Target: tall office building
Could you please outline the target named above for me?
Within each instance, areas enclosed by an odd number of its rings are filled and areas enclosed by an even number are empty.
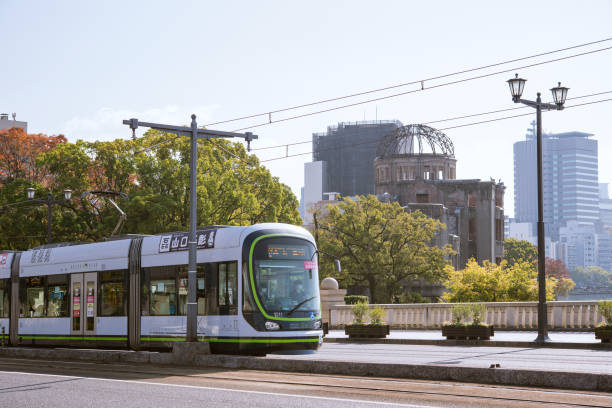
[[[576,221],[578,226],[595,226],[599,219],[598,156],[597,141],[591,138],[592,134],[574,131],[564,133],[543,135],[543,181],[544,219],[547,235],[557,242],[559,238],[559,228],[565,226],[568,221]],[[527,134],[526,140],[514,143],[514,175],[515,217],[518,222],[537,222],[537,186],[535,129],[532,127]]]
[[[27,122],[21,121],[17,121],[16,119],[16,115],[14,112],[12,115],[12,119],[13,120],[9,119],[9,115],[6,113],[1,113],[0,116],[0,130],[9,129],[13,127],[18,127],[22,128],[27,134]]]

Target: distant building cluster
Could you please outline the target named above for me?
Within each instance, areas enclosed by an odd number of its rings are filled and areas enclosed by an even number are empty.
[[[578,267],[599,266],[607,270],[612,270],[612,201],[609,197],[608,183],[599,183],[598,174],[598,145],[592,134],[580,132],[555,133],[543,134],[543,185],[544,219],[546,231],[546,256],[564,261],[570,271]],[[536,162],[536,145],[535,132],[533,127],[527,131],[525,140],[514,143],[514,174],[515,218],[508,220],[505,236],[529,241],[537,245],[537,193]]]

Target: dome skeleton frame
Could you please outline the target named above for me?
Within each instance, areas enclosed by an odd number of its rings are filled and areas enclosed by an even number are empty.
[[[391,133],[384,137],[378,146],[376,154],[378,158],[398,156],[418,156],[427,155],[442,156],[454,158],[454,146],[451,140],[443,133],[426,125],[412,124],[398,128]],[[428,146],[430,151],[426,151]]]

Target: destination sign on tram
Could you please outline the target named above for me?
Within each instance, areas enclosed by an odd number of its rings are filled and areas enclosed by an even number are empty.
[[[269,245],[267,248],[267,258],[270,259],[307,259],[310,257],[306,254],[308,253],[307,246],[303,245]]]

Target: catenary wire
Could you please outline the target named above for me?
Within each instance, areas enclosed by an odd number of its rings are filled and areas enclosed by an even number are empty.
[[[528,106],[519,106],[521,107],[507,108],[501,109],[479,113],[452,117],[424,122],[420,123],[425,125],[463,119],[491,114],[517,110],[529,108]],[[313,141],[311,140],[305,140],[303,141],[295,142],[252,149],[252,151],[268,150],[270,149],[293,146],[298,145],[310,143]],[[604,91],[595,93],[568,98],[566,100],[573,100],[602,95],[612,93],[612,91]]]
[[[477,125],[521,117],[533,115],[533,112],[528,113],[508,116],[486,120],[437,129],[438,130],[446,130]],[[260,163],[279,160],[306,155],[314,153],[312,150],[308,152],[298,153],[269,159],[261,160]],[[378,143],[380,141],[366,141],[368,142],[355,143],[348,145],[319,150],[319,152],[335,150],[362,145]],[[567,109],[600,103],[612,101],[612,98],[606,99],[567,106],[563,109]]]
[[[599,49],[593,50],[545,61],[535,63],[509,69],[448,82],[427,87],[371,99],[303,114],[266,122],[234,130],[232,132],[237,132],[287,121],[347,108],[382,100],[389,99],[414,93],[456,84],[471,81],[522,69],[570,59],[612,49],[612,46]],[[141,149],[135,153],[141,153],[148,151],[175,140],[180,136],[176,135],[155,145]],[[471,72],[485,67],[480,67],[452,74],[448,74],[430,78],[426,80],[438,79],[451,76],[460,73]],[[579,47],[612,40],[612,37],[606,39],[562,49],[566,50]],[[204,125],[208,127],[217,124],[231,122],[235,120],[227,120],[229,121],[215,122]],[[531,57],[524,57],[518,59],[505,62],[506,63],[527,59]],[[557,50],[538,55],[547,55],[562,50]],[[253,115],[242,119],[253,117],[261,116],[269,113]],[[505,63],[499,63],[486,66],[490,67],[501,65]],[[277,112],[289,110],[289,108],[275,111]],[[421,83],[421,81],[415,81],[413,84]],[[317,102],[309,105],[315,105],[322,102]],[[259,149],[251,149],[254,151]]]
[[[402,83],[389,86],[351,94],[346,95],[293,106],[245,116],[210,123],[205,126],[209,126],[233,122],[297,109],[335,101],[398,88],[410,85],[424,84],[424,82],[440,79],[494,67],[516,62],[548,55],[605,42],[612,40],[612,37],[603,39],[554,50],[514,59],[504,61],[468,69],[426,78],[419,80]]]
[[[430,86],[426,88],[420,88],[398,93],[347,104],[321,110],[293,116],[248,126],[233,130],[235,132],[266,126],[273,124],[329,112],[378,101],[394,98],[401,96],[452,85],[489,77],[518,70],[542,65],[565,60],[608,50],[612,49],[612,46],[586,52],[535,63],[480,75]]]

